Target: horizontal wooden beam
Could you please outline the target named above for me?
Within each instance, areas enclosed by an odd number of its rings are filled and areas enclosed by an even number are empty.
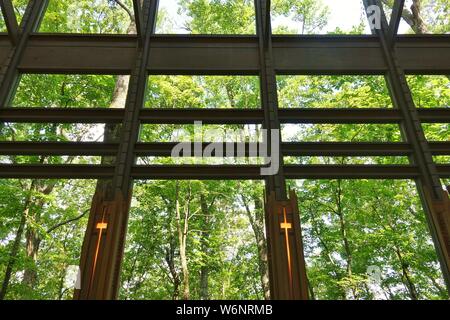
[[[20,72],[59,73],[81,73],[130,74],[136,56],[138,41],[138,35],[85,35],[63,34],[33,34],[30,38],[19,66]],[[152,35],[148,70],[152,74],[259,74],[258,58],[258,40],[256,36],[250,36]],[[325,36],[272,36],[274,64],[277,74],[383,74],[388,70],[377,38],[370,35],[358,36],[339,35]],[[406,72],[417,73],[448,74],[450,70],[450,35],[433,35],[429,36],[398,36],[395,45],[399,59],[399,63]],[[0,62],[7,57],[11,46],[7,35],[0,35]]]
[[[287,179],[414,179],[419,176],[418,167],[410,165],[285,165],[284,170]],[[151,166],[134,166],[131,173],[133,178],[137,180],[156,180],[160,179],[169,180],[179,179],[184,180],[242,180],[263,179],[267,176],[261,176],[260,166],[242,165],[215,166],[211,165],[190,165],[178,166],[155,165]],[[0,164],[0,178],[23,179],[104,179],[111,178],[114,173],[114,167],[103,165],[14,165]],[[437,165],[439,175],[443,178],[450,178],[450,165]]]
[[[284,142],[282,145],[282,153],[286,156],[396,156],[409,156],[412,152],[410,145],[406,143],[376,142]],[[118,143],[88,142],[9,142],[0,142],[0,155],[20,155],[29,156],[33,155],[76,156],[113,156],[117,154],[118,150]],[[148,156],[167,157],[171,156],[171,153],[177,142],[158,142],[146,143],[140,142],[135,145],[135,154],[141,157]],[[450,142],[430,142],[430,148],[433,155],[450,155]],[[234,150],[234,156],[238,156],[237,150],[241,150],[236,143],[222,143],[222,150]],[[249,153],[249,143],[239,143],[240,147],[245,150],[245,156],[256,156]],[[204,150],[211,143],[202,143],[202,150]],[[194,150],[194,145],[191,143],[191,150]],[[216,156],[215,151],[210,156]]]
[[[159,109],[145,108],[140,111],[140,121],[144,124],[192,124],[196,121],[201,121],[205,124],[257,124],[263,122],[264,116],[262,109],[258,108],[250,109]],[[0,109],[0,122],[58,123],[122,123],[125,109],[89,108],[23,108],[9,107]],[[280,123],[333,123],[337,124],[342,123],[400,123],[402,119],[400,111],[396,109],[380,108],[360,108],[344,109],[313,108],[291,109],[279,109]],[[419,108],[418,111],[421,122],[426,123],[443,123],[450,122],[450,108]]]

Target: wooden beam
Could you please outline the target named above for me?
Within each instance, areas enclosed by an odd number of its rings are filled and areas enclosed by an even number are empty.
[[[300,218],[298,210],[298,201],[295,194],[292,190],[290,193],[290,199],[283,201],[276,200],[275,192],[270,193],[265,204],[265,219],[266,225],[269,272],[271,295],[272,300],[308,300],[308,285],[304,255]]]
[[[18,66],[21,73],[131,74],[137,52],[138,40],[137,35],[93,35],[47,34],[40,33],[31,35]],[[318,35],[302,36],[277,35],[272,37],[273,61],[277,74],[362,74],[385,74],[388,68],[376,37],[367,35],[360,36],[332,35],[322,36]],[[211,36],[189,35],[151,35],[149,73],[154,74],[227,74],[257,75],[259,66],[258,61],[258,45],[257,38],[253,36]],[[396,38],[395,46],[398,56],[398,61],[404,70],[413,74],[450,74],[450,35],[401,35]],[[5,60],[10,53],[11,45],[7,35],[0,35],[0,60]]]
[[[252,165],[151,165],[149,166],[134,166],[131,173],[132,179],[145,180],[156,180],[163,179],[172,180],[176,179],[185,180],[257,180],[264,179],[260,172],[261,166]],[[284,165],[285,174],[288,179],[417,179],[420,173],[417,166],[411,165]],[[46,165],[28,164],[18,165],[0,164],[0,178],[5,179],[108,179],[114,175],[114,167],[107,165]],[[450,178],[450,165],[437,165],[437,170],[441,178]]]
[[[9,39],[10,37],[11,42],[14,46],[17,45],[19,36],[19,28],[16,16],[14,11],[14,7],[11,1],[12,0],[0,0],[0,4],[2,13],[4,18],[8,33]]]
[[[138,36],[141,42],[143,44],[145,28],[144,30],[143,20],[144,22],[141,4],[142,1],[138,0],[133,0],[134,18],[135,23]]]
[[[397,34],[402,15],[404,6],[405,0],[395,0],[391,15],[390,21],[388,29],[387,39],[391,44],[394,43],[394,40]]]

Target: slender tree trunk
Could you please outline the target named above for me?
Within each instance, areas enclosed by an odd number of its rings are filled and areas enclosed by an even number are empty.
[[[37,271],[36,266],[40,244],[42,239],[34,225],[38,225],[40,222],[42,211],[46,201],[42,199],[34,199],[31,197],[28,204],[29,208],[25,217],[26,235],[26,243],[25,250],[28,261],[32,262],[25,268],[22,283],[31,290],[33,290],[37,281]],[[57,183],[57,180],[33,180],[32,184],[34,185],[37,192],[43,196],[47,196],[52,193]],[[39,161],[41,164],[45,163],[47,157],[42,156]],[[54,135],[58,134],[56,125],[52,127]],[[64,163],[69,163],[72,161],[73,157],[69,157]],[[61,131],[59,134],[64,135]]]
[[[174,240],[175,240],[172,236],[169,242],[169,246],[166,250],[166,262],[168,266],[170,274],[172,278],[173,287],[172,296],[172,300],[178,300],[180,296],[180,291],[179,293],[181,283],[179,275],[175,267],[175,245]]]
[[[168,215],[166,223],[167,223],[166,228],[166,233],[169,235],[168,240],[168,245],[165,249],[165,258],[166,262],[171,278],[173,285],[172,294],[172,300],[178,300],[180,297],[180,288],[181,282],[179,273],[176,268],[175,260],[176,240],[172,226],[173,220],[173,206],[171,206],[171,201],[167,199],[162,195],[160,196],[166,204],[168,211]]]
[[[177,226],[179,241],[179,246],[181,267],[183,276],[183,299],[189,300],[190,296],[189,281],[189,273],[187,260],[186,245],[187,236],[188,228],[189,208],[190,204],[190,193],[189,195],[183,211],[183,217],[181,216],[181,212],[179,196],[179,183],[177,180],[176,185],[176,208]],[[190,185],[189,187],[189,194],[190,192]]]
[[[4,300],[9,286],[15,262],[16,262],[24,229],[25,229],[26,219],[29,213],[30,204],[32,196],[32,193],[35,187],[35,180],[32,180],[24,205],[24,208],[22,214],[21,220],[18,227],[15,237],[14,241],[9,257],[0,293],[0,300]]]
[[[310,207],[308,211],[312,212],[311,216],[312,236],[316,238],[322,247],[321,254],[325,260],[328,260],[331,265],[334,276],[338,279],[342,279],[342,274],[340,266],[337,264],[332,255],[332,253],[327,244],[322,238],[322,234],[327,232],[322,231],[316,218],[315,217],[316,214],[314,213],[316,209]],[[342,299],[344,300],[347,299],[345,289],[337,283],[337,288]]]
[[[402,273],[402,279],[407,289],[411,299],[414,300],[418,300],[418,293],[414,283],[413,282],[411,278],[409,273],[409,269],[408,265],[404,259],[399,247],[395,245],[395,251],[401,265]]]
[[[60,274],[60,277],[58,287],[58,300],[62,300],[64,292],[64,283],[66,276],[66,270],[67,266],[68,265],[64,264]]]
[[[171,293],[172,297],[172,300],[178,300],[180,297],[180,289],[181,283],[179,271],[177,270],[175,261],[176,253],[175,255],[176,247],[176,237],[172,226],[174,214],[173,215],[174,207],[172,202],[168,199],[161,195],[162,200],[164,201],[168,210],[168,216],[166,222],[166,234],[168,234],[168,238],[167,243],[168,245],[165,249],[165,259],[171,278],[173,284],[173,288]]]
[[[254,234],[255,238],[259,257],[258,264],[260,279],[264,297],[266,300],[270,300],[270,286],[269,282],[268,261],[267,244],[264,229],[265,231],[264,218],[264,213],[261,199],[255,195],[252,198],[255,207],[253,213],[250,208],[248,200],[242,195],[241,197]]]
[[[209,278],[209,270],[208,261],[207,257],[209,256],[209,241],[210,227],[209,229],[210,218],[209,207],[206,201],[205,195],[201,192],[200,197],[201,210],[203,219],[203,225],[200,242],[201,242],[201,250],[203,254],[203,258],[202,265],[200,269],[200,300],[209,300],[209,288],[208,284]]]
[[[315,294],[312,286],[309,280],[307,280],[309,295],[310,300],[316,300]]]
[[[422,12],[422,4],[421,0],[414,0],[409,10],[405,9],[402,13],[402,17],[405,22],[410,26],[414,33],[419,35],[429,33],[429,28],[426,23],[423,19]],[[447,79],[450,79],[450,75],[446,75]],[[384,3],[389,0],[383,0]]]
[[[386,300],[394,300],[394,295],[389,285],[390,284],[383,284],[383,282],[382,281],[380,285],[386,298]]]
[[[340,233],[341,235],[344,249],[346,262],[346,267],[347,277],[352,278],[352,261],[353,259],[349,241],[348,236],[345,218],[344,215],[342,203],[342,189],[341,180],[338,180],[337,185],[336,203],[337,207],[337,213],[339,220]],[[355,289],[352,284],[351,289],[354,300],[358,297]]]
[[[448,299],[448,294],[446,288],[441,285],[437,282],[435,278],[428,274],[425,275],[429,278],[429,279],[435,288],[439,293],[439,295],[443,297],[444,299]]]
[[[258,264],[260,273],[261,283],[263,291],[264,297],[266,300],[270,300],[270,293],[269,274],[268,263],[267,240],[265,234],[265,229],[264,212],[263,205],[261,200],[258,196],[254,196],[253,200],[255,207],[255,227],[254,232],[256,231],[258,235],[256,239],[257,239],[257,245],[259,257],[259,262]]]

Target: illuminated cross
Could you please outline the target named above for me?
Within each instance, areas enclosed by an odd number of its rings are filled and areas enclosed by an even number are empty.
[[[94,275],[97,262],[97,260],[99,252],[103,231],[107,229],[108,224],[104,222],[104,214],[102,220],[102,221],[98,223],[97,222],[96,228],[98,231],[98,238],[97,242],[96,251],[94,259],[94,264],[93,266],[92,279]]]
[[[90,284],[89,288],[89,292],[92,286],[96,269],[97,261],[101,242],[103,231],[107,229],[108,225],[105,221],[105,215],[106,207],[103,213],[102,220],[96,224],[96,228],[98,231],[98,237],[97,241],[96,250],[94,258],[93,267],[92,271]]]
[[[283,222],[280,225],[281,229],[285,229],[285,233],[286,232],[290,229],[292,229],[292,225],[291,223]]]
[[[100,234],[104,231],[102,230],[106,230],[107,228],[107,223],[103,222],[99,222],[98,224],[97,222],[96,229],[98,229]]]
[[[280,225],[280,229],[284,229],[286,245],[286,249],[288,264],[288,273],[289,277],[290,287],[291,296],[292,296],[293,290],[292,268],[291,261],[290,245],[289,238],[289,230],[292,229],[292,223],[288,223],[287,218],[286,208],[284,206],[283,208],[283,216],[284,220]]]

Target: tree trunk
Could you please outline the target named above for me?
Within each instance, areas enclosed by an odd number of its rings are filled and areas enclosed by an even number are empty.
[[[19,224],[11,251],[9,257],[6,269],[5,274],[0,292],[0,300],[4,300],[7,292],[12,274],[13,269],[16,261],[19,250],[22,237],[26,222],[26,219],[29,213],[29,209],[33,191],[35,186],[35,180],[32,180],[28,193],[27,197],[24,204],[24,208],[22,214],[21,220]]]
[[[312,286],[309,280],[307,280],[309,295],[310,300],[316,300],[315,294]]]
[[[35,287],[37,280],[37,271],[36,266],[37,258],[39,247],[39,242],[38,235],[34,227],[28,227],[26,233],[26,255],[30,262],[31,262],[31,266],[25,267],[24,274],[22,283],[28,287],[29,289],[33,289]]]
[[[338,180],[337,185],[336,203],[337,207],[337,213],[339,220],[339,226],[343,244],[345,254],[346,266],[347,277],[351,279],[352,277],[352,261],[353,259],[349,241],[348,236],[345,218],[344,215],[342,203],[342,191],[341,180]],[[354,300],[358,297],[355,289],[352,284],[351,289]]]
[[[210,235],[209,226],[210,220],[208,203],[207,205],[206,201],[205,196],[202,192],[200,195],[201,210],[203,218],[203,225],[200,242],[201,244],[201,250],[203,254],[202,260],[202,264],[200,270],[200,300],[209,300],[209,286],[208,288],[209,272],[208,260],[207,258],[209,255],[209,233]]]
[[[258,265],[260,277],[261,285],[265,299],[268,300],[270,299],[270,286],[269,282],[268,261],[267,245],[265,233],[264,216],[264,212],[261,199],[257,195],[253,195],[252,200],[254,204],[255,208],[253,212],[250,208],[248,201],[243,194],[241,197],[244,205],[247,216],[249,218],[252,229],[253,230],[256,242],[259,260],[258,261]]]
[[[425,23],[422,18],[421,12],[422,8],[421,0],[413,0],[413,3],[410,8],[411,10],[411,15],[405,14],[402,16],[409,16],[405,20],[410,26],[416,34],[424,34],[428,32],[427,27]]]
[[[165,247],[165,259],[173,285],[172,296],[172,300],[178,300],[180,297],[180,287],[181,283],[179,271],[177,270],[175,261],[176,253],[175,255],[176,247],[176,237],[173,230],[172,225],[174,216],[173,211],[174,211],[174,207],[170,199],[165,198],[161,193],[161,198],[164,202],[168,211],[168,216],[166,222],[166,234],[168,234],[167,247]]]
[[[414,33],[419,34],[424,34],[428,32],[428,29],[426,24],[423,20],[421,13],[422,7],[421,0],[414,0],[409,10],[405,7],[402,13],[402,17],[405,22],[410,26]],[[393,1],[387,0],[381,0],[384,4],[392,9],[393,5]]]
[[[257,237],[257,245],[259,257],[259,263],[258,263],[260,274],[262,287],[265,299],[270,301],[270,289],[269,278],[268,261],[267,242],[264,229],[265,231],[264,211],[261,199],[255,195],[253,199],[255,207],[255,225],[258,236]]]
[[[318,221],[316,220],[314,210],[315,212],[316,208],[311,208],[310,206],[309,211],[312,212],[311,217],[312,236],[316,238],[321,245],[322,249],[320,254],[324,257],[324,259],[328,260],[331,265],[331,271],[336,279],[342,279],[342,274],[341,270],[340,265],[337,264],[332,255],[332,251],[329,248],[327,244],[322,237],[322,234],[327,232],[321,230]],[[341,285],[337,284],[337,289],[339,290],[339,294],[344,301],[346,298],[346,294],[345,289]],[[308,283],[311,287],[312,291],[312,285],[310,285],[308,280]],[[312,300],[312,296],[311,297]]]
[[[176,210],[177,226],[179,242],[180,259],[182,272],[183,276],[183,299],[189,300],[190,296],[189,283],[189,273],[187,260],[186,245],[187,236],[188,228],[189,208],[190,204],[190,184],[189,187],[189,195],[183,211],[183,217],[181,216],[181,212],[179,196],[179,183],[177,180],[176,185]]]
[[[166,248],[166,255],[165,259],[169,269],[170,274],[172,278],[173,287],[172,296],[172,300],[178,300],[180,295],[179,289],[181,283],[179,275],[175,267],[175,247],[174,240],[175,240],[172,236],[169,242],[169,248]]]
[[[435,278],[428,274],[426,274],[426,275],[435,288],[439,293],[439,295],[446,299],[448,298],[448,294],[446,288],[441,285],[437,282]]]
[[[29,210],[27,218],[26,243],[26,255],[31,263],[31,267],[26,267],[24,271],[24,275],[22,283],[32,290],[35,286],[37,281],[37,274],[36,263],[41,240],[41,238],[36,229],[32,224],[39,224],[41,217],[42,209],[46,202],[42,200],[37,200],[33,206],[33,201],[29,202],[32,206],[32,210]],[[49,181],[37,180],[36,185],[37,191],[42,195],[47,196],[52,193],[56,185],[56,180]]]
[[[406,261],[404,260],[399,247],[395,245],[395,251],[401,265],[402,273],[402,279],[404,284],[407,289],[411,299],[414,300],[418,300],[418,295],[417,290],[410,276],[409,271],[409,267]]]
[[[66,271],[67,265],[65,264],[63,264],[63,267],[61,271],[60,276],[58,287],[58,300],[62,300],[65,290],[64,291],[64,286],[66,275]]]

